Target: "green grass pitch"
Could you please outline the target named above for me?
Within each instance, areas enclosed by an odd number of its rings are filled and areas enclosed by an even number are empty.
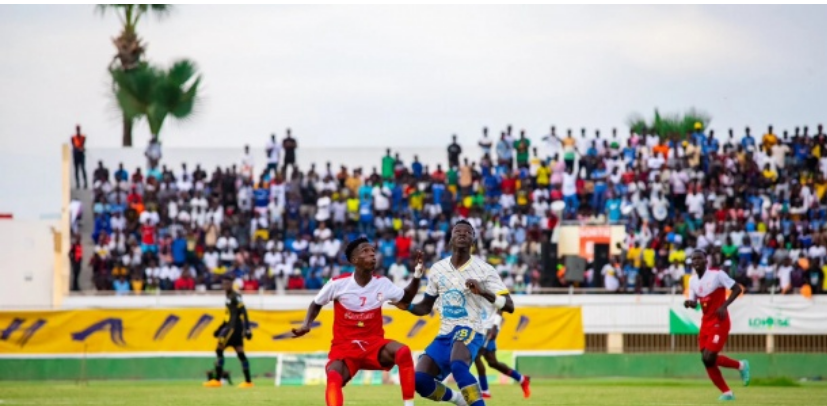
[[[0,406],[15,405],[74,405],[153,406],[173,405],[180,406],[243,406],[266,405],[303,406],[324,405],[323,386],[274,387],[271,380],[259,380],[253,389],[230,387],[211,389],[201,387],[201,382],[119,381],[95,381],[87,383],[47,382],[0,382]],[[491,388],[493,396],[486,404],[492,406],[586,405],[628,406],[658,405],[662,406],[719,405],[717,390],[708,381],[694,380],[661,380],[595,379],[591,380],[545,380],[532,383],[532,397],[524,400],[517,385],[495,385]],[[737,399],[733,404],[783,406],[827,405],[827,383],[805,383],[796,387],[764,386],[741,387],[736,379],[729,379]],[[402,405],[399,386],[356,386],[344,388],[345,406],[371,406]],[[429,400],[416,398],[417,405],[436,405]]]

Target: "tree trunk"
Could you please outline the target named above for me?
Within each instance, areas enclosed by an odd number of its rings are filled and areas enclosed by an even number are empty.
[[[124,113],[122,120],[123,125],[122,144],[123,147],[131,147],[133,142],[132,135],[132,131],[133,123],[131,119],[127,118]]]

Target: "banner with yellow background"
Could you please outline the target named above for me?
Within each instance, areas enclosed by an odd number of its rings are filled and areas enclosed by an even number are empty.
[[[198,352],[214,351],[216,344],[213,333],[221,323],[223,316],[222,309],[149,309],[145,310],[86,310],[31,312],[0,312],[0,355],[105,353]],[[550,308],[523,308],[510,315],[506,315],[497,343],[498,348],[505,350],[526,351],[583,351],[585,342],[580,307],[554,307]],[[252,340],[245,342],[245,349],[250,352],[289,352],[304,353],[328,350],[332,336],[333,310],[326,309],[322,311],[309,334],[299,339],[292,339],[291,329],[301,325],[306,311],[249,311],[253,334]],[[439,318],[435,315],[420,318],[396,309],[386,309],[384,313],[385,337],[405,343],[415,351],[422,351],[438,333]]]

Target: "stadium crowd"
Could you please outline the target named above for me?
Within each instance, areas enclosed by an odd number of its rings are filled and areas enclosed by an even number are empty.
[[[607,291],[646,292],[656,287],[682,287],[689,272],[687,260],[695,248],[709,252],[713,266],[725,269],[751,292],[816,293],[824,292],[827,250],[827,212],[826,207],[827,139],[820,124],[815,134],[796,128],[793,134],[775,135],[771,126],[761,138],[752,136],[748,127],[740,138],[731,130],[721,139],[698,123],[692,133],[680,134],[631,133],[628,137],[588,135],[557,134],[555,130],[535,141],[509,127],[493,138],[485,128],[478,144],[483,156],[469,156],[453,136],[444,165],[424,166],[415,155],[409,163],[390,151],[377,159],[378,169],[317,167],[313,162],[303,171],[296,165],[297,141],[289,135],[278,143],[274,134],[266,145],[266,165],[257,166],[248,146],[240,162],[208,172],[199,165],[170,168],[163,164],[159,143],[153,141],[147,149],[147,167],[130,172],[120,164],[112,172],[100,161],[92,176],[94,229],[91,235],[73,235],[72,265],[80,267],[81,238],[91,238],[95,244],[90,265],[96,290],[137,291],[218,289],[221,275],[234,275],[241,290],[318,290],[326,280],[350,269],[340,254],[347,242],[363,234],[376,241],[380,255],[378,271],[402,286],[408,282],[411,253],[422,249],[429,263],[447,255],[450,223],[466,217],[475,225],[479,237],[477,251],[499,270],[507,286],[515,293],[533,293],[539,288],[541,244],[561,221],[589,224],[623,224],[628,238],[619,245],[621,253],[600,269],[588,269],[582,282],[555,281],[555,286],[598,286]],[[556,201],[566,202],[563,211],[551,210]]]

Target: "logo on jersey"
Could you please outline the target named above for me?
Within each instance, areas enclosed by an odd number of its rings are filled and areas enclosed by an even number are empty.
[[[468,313],[465,307],[466,305],[465,295],[459,290],[455,289],[451,289],[442,295],[441,300],[442,298],[443,315],[447,318],[461,318],[468,317]]]
[[[348,311],[344,314],[344,318],[348,320],[353,320],[361,322],[366,320],[370,320],[374,318],[376,312],[352,312]]]
[[[377,301],[381,303],[382,301],[383,303],[384,296],[382,292],[378,292],[380,293],[377,293]]]

